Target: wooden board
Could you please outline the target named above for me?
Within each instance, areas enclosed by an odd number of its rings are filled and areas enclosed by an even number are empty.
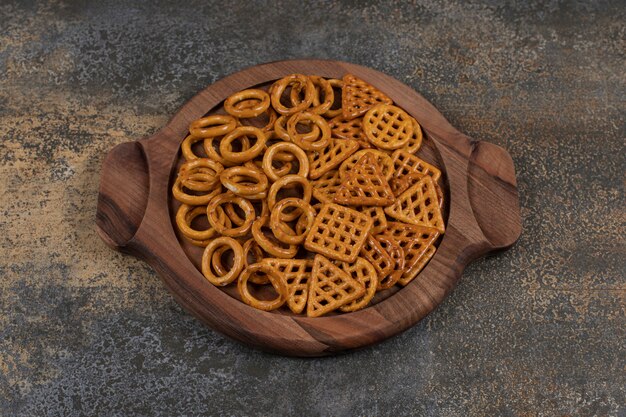
[[[165,127],[151,137],[118,145],[108,153],[102,168],[96,222],[100,236],[109,246],[144,260],[156,270],[175,299],[188,311],[213,328],[239,341],[268,351],[297,356],[322,356],[371,345],[405,330],[434,310],[454,287],[468,263],[491,252],[509,248],[521,234],[521,222],[514,167],[511,157],[501,147],[471,139],[459,132],[424,98],[406,85],[375,70],[344,62],[315,60],[293,60],[276,62],[255,66],[229,76],[206,88],[183,106]],[[178,237],[172,220],[176,205],[170,194],[171,180],[180,161],[179,147],[188,130],[189,123],[218,107],[226,97],[242,89],[264,85],[291,73],[315,74],[338,79],[349,72],[379,88],[421,123],[426,138],[420,156],[442,168],[446,204],[447,230],[434,257],[416,279],[407,286],[377,297],[374,304],[361,311],[318,318],[309,318],[281,312],[265,312],[251,308],[238,300],[236,294],[216,287],[206,281],[196,266],[202,249],[183,243]]]

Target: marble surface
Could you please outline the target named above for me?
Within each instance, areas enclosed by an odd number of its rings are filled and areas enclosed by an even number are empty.
[[[372,416],[626,416],[626,368],[625,113],[626,9],[623,2],[522,2],[506,6],[497,1],[391,3],[322,1],[303,5],[299,2],[103,1],[2,1],[0,10],[0,416],[239,416],[243,415]],[[256,63],[302,57],[342,59],[381,70],[422,92],[462,133],[506,147],[514,159],[518,175],[524,231],[517,245],[507,252],[473,263],[452,295],[431,315],[407,332],[375,347],[338,357],[304,360],[270,355],[241,346],[204,327],[175,303],[155,274],[140,261],[109,250],[95,234],[94,219],[100,165],[107,151],[119,143],[151,134],[163,126],[176,109],[203,87],[234,71]]]

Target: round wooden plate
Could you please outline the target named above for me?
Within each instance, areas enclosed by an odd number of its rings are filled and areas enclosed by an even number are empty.
[[[371,345],[405,330],[430,313],[454,287],[468,263],[491,252],[510,247],[521,234],[521,222],[514,167],[511,157],[501,147],[471,139],[459,132],[424,98],[409,87],[378,71],[345,62],[318,60],[296,60],[276,62],[255,66],[226,77],[206,88],[183,106],[165,127],[152,136],[138,141],[122,143],[109,152],[102,167],[96,222],[100,236],[111,247],[143,259],[157,271],[176,300],[187,310],[211,327],[237,340],[268,351],[297,356],[321,356]],[[422,272],[407,286],[376,299],[374,304],[358,312],[316,318],[256,310],[239,301],[235,295],[209,284],[196,266],[199,251],[179,241],[172,220],[172,211],[175,207],[170,194],[171,179],[180,160],[179,147],[187,132],[189,124],[219,106],[226,97],[240,90],[269,83],[291,73],[314,74],[330,78],[340,78],[349,72],[379,88],[421,123],[426,138],[421,157],[436,164],[443,172],[446,199],[447,229],[434,256]]]

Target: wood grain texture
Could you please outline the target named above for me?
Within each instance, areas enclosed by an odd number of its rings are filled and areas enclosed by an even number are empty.
[[[371,69],[343,62],[315,60],[278,61],[252,67],[224,78],[203,90],[182,107],[165,127],[151,137],[120,145],[112,150],[103,164],[97,212],[97,228],[104,241],[113,248],[132,254],[146,261],[157,271],[172,294],[182,306],[211,327],[237,340],[269,351],[298,356],[321,356],[371,345],[407,329],[436,308],[456,284],[468,263],[485,254],[510,247],[521,234],[521,223],[514,167],[510,156],[500,147],[471,139],[459,132],[423,97],[397,80]],[[352,73],[382,90],[420,122],[428,139],[434,146],[438,165],[445,174],[444,188],[449,201],[447,229],[432,260],[412,283],[374,305],[357,312],[319,318],[312,318],[259,311],[248,306],[207,282],[178,241],[170,216],[170,178],[179,158],[178,150],[190,122],[204,115],[234,92],[280,78],[291,73],[317,74],[326,77],[340,78],[346,73]]]

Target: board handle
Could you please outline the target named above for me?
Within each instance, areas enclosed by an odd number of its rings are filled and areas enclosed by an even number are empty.
[[[96,216],[97,231],[106,244],[116,250],[124,252],[132,252],[126,247],[135,235],[143,219],[148,201],[149,189],[149,177],[147,161],[143,150],[138,142],[125,142],[114,147],[107,155],[102,166]]]
[[[474,145],[469,158],[468,175],[468,195],[471,207],[478,225],[494,250],[506,249],[514,244],[521,234],[521,218],[515,172],[513,160],[506,150],[496,145],[487,142],[477,141]]]

